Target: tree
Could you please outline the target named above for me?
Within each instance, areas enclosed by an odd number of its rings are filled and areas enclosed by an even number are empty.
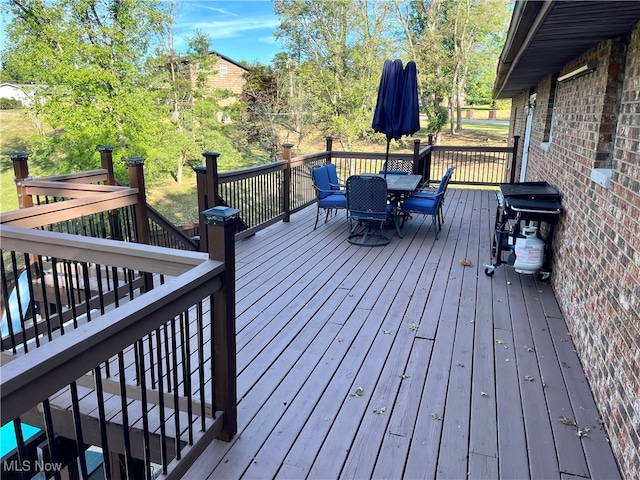
[[[152,143],[156,141],[165,111],[157,104],[155,93],[148,88],[148,70],[146,62],[152,42],[166,29],[169,19],[161,4],[153,0],[53,0],[45,2],[41,0],[10,0],[8,6],[14,18],[6,31],[11,46],[4,59],[22,80],[48,85],[40,100],[33,103],[37,115],[42,116],[58,132],[55,136],[43,137],[40,148],[32,157],[56,159],[57,171],[94,167],[97,161],[96,146],[102,144],[112,144],[115,159],[125,156],[146,156]],[[153,164],[146,163],[152,172]]]
[[[392,42],[387,33],[389,6],[388,2],[369,2],[365,0],[275,0],[275,10],[282,20],[277,35],[284,39],[292,72],[292,82],[297,85],[290,90],[298,97],[297,104],[306,106],[307,110],[313,112],[315,121],[321,131],[326,134],[337,135],[348,147],[353,139],[370,137],[372,112],[375,105],[377,87],[383,61],[391,51]]]
[[[451,133],[462,129],[461,118],[461,106],[469,87],[478,91],[478,87],[493,83],[495,76],[493,69],[498,57],[500,46],[507,28],[509,11],[505,0],[394,0],[394,12],[403,31],[406,48],[417,64],[419,75],[419,84],[423,105],[434,103],[425,112],[437,112],[446,99],[448,103]]]
[[[268,152],[272,160],[276,160],[280,142],[280,130],[285,124],[286,106],[283,99],[284,91],[283,85],[279,85],[278,80],[272,68],[261,64],[252,65],[251,71],[244,75],[246,82],[243,88],[241,99],[246,108],[246,125],[244,129],[249,143],[259,144]]]

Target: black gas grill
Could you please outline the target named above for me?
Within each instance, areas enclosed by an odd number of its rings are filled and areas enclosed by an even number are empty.
[[[495,272],[495,268],[503,263],[503,252],[510,252],[506,263],[513,265],[515,256],[513,248],[522,228],[536,221],[539,228],[541,223],[548,224],[547,234],[543,239],[545,243],[544,252],[545,258],[543,266],[540,272],[543,278],[549,278],[549,266],[552,250],[552,239],[555,226],[562,211],[559,192],[546,182],[521,182],[519,183],[506,183],[500,184],[500,191],[496,193],[497,206],[495,224],[495,229],[492,241],[492,265],[485,265],[485,274],[491,276]]]

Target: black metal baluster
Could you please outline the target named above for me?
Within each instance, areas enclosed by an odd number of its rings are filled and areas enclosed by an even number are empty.
[[[64,335],[64,324],[62,316],[62,301],[60,293],[61,289],[60,290],[58,271],[57,259],[53,257],[51,259],[52,263],[53,285],[56,304],[56,313],[58,316],[59,327],[61,335]]]
[[[158,383],[159,403],[160,439],[160,455],[163,475],[167,473],[167,464],[168,466],[166,443],[167,445],[166,428],[165,424],[166,420],[165,416],[164,397],[163,374],[162,352],[161,335],[159,327],[155,332],[156,340],[156,361],[158,368]],[[168,349],[165,349],[167,352],[168,357]]]
[[[7,303],[7,307],[5,308],[6,320],[13,353],[17,353],[14,333],[12,323],[11,308],[8,308],[8,304],[9,294],[7,284],[7,278],[5,270],[4,255],[1,255],[0,258],[1,278],[1,282],[2,294],[4,298]],[[1,348],[4,350],[4,347]]]
[[[22,431],[21,422],[19,418],[13,420],[14,432],[18,457],[18,461],[20,466],[24,465],[24,462],[30,460],[25,457],[25,448],[24,437]],[[26,469],[20,469],[20,477],[25,480],[28,478],[26,474]]]
[[[88,263],[84,262],[80,265],[82,266],[84,285],[84,293],[85,299],[84,299],[86,307],[86,316],[87,322],[91,322],[91,307],[90,303],[91,297],[91,291],[89,277],[89,268]]]
[[[191,354],[189,328],[189,315],[187,309],[181,317],[183,321],[182,329],[184,333],[185,342],[183,344],[183,353],[185,366],[184,383],[184,395],[187,399],[188,434],[189,444],[193,444],[193,416],[192,397],[191,374]]]
[[[75,269],[72,268],[72,263],[69,261],[65,261],[65,272],[69,304],[71,308],[73,320],[74,329],[77,329],[78,325],[77,318],[77,312],[75,299],[74,286],[74,274],[73,269],[76,273],[76,281],[75,285],[79,286],[77,276],[77,263],[75,263]]]
[[[175,432],[176,459],[181,460],[180,429],[179,401],[178,372],[177,358],[176,335],[177,335],[176,328],[176,322],[175,317],[171,319],[172,334],[170,338],[171,342],[171,346],[173,363],[172,367],[173,383],[173,397],[174,403],[173,408],[174,412]]]
[[[210,356],[211,388],[212,415],[215,420],[216,416],[217,408],[216,400],[217,396],[215,372],[216,372],[215,353],[216,338],[215,337],[215,318],[213,312],[215,311],[214,306],[214,295],[209,295],[209,320],[211,353]]]
[[[50,342],[52,339],[52,330],[51,326],[50,317],[49,303],[46,288],[46,274],[43,261],[42,256],[38,255],[38,270],[40,274],[40,281],[42,297],[42,307],[44,311],[44,315],[47,332],[47,337]]]
[[[25,320],[24,316],[25,314],[22,309],[22,305],[21,296],[25,294],[23,293],[19,287],[19,279],[16,252],[12,251],[11,254],[11,262],[14,275],[15,284],[14,289],[16,293],[18,301],[18,312],[20,325],[22,333],[23,340],[22,342],[25,353],[28,353],[28,348],[27,337],[25,333]]]
[[[127,407],[128,405],[127,398],[125,373],[124,356],[123,352],[118,352],[118,360],[119,380],[122,415],[122,428],[124,437],[125,461],[125,475],[127,479],[134,480],[132,475],[133,471],[131,463],[132,458],[131,449],[130,430]]]
[[[144,350],[144,343],[143,339],[136,341],[135,347],[138,353],[141,375],[139,376],[140,382],[142,419],[143,427],[143,437],[144,459],[145,478],[148,480],[152,480],[150,447],[148,411],[147,394],[146,383],[145,364],[144,359],[145,355]]]
[[[27,278],[28,296],[29,300],[25,314],[26,319],[30,310],[34,333],[36,347],[40,348],[40,342],[37,317],[35,307],[35,292],[33,286],[33,277],[31,267],[30,255],[26,253],[24,254],[25,270]]]
[[[74,425],[74,430],[77,448],[78,458],[80,465],[80,470],[83,478],[88,478],[86,459],[84,448],[84,444],[80,411],[77,387],[76,383],[72,382],[69,387],[70,389],[72,404],[72,413]]]
[[[164,339],[165,349],[167,353],[165,357],[165,362],[167,374],[167,391],[170,392],[172,391],[171,380],[169,372],[171,372],[171,363],[170,354],[171,352],[169,348],[169,339],[168,328],[167,324],[162,326],[162,330],[164,335]]]
[[[205,342],[204,337],[203,301],[199,301],[197,305],[197,327],[198,349],[198,362],[199,384],[199,392],[201,407],[200,411],[201,423],[201,430],[205,432],[206,421],[205,400],[205,374],[204,367],[205,369],[204,346]]]
[[[50,453],[50,460],[52,463],[56,463],[58,457],[57,453],[55,433],[53,423],[50,404],[48,399],[46,399],[42,402],[43,410],[43,415],[48,448]],[[61,480],[60,471],[53,471],[56,480]]]
[[[154,349],[153,348],[153,337],[152,333],[147,334],[149,353],[150,353],[149,360],[150,365],[149,367],[151,379],[151,388],[154,389],[156,388],[156,381],[155,368],[153,354]]]
[[[109,480],[112,478],[110,457],[111,457],[108,445],[107,424],[104,402],[104,398],[100,366],[99,366],[94,369],[95,388],[97,400],[100,430],[101,440],[101,445],[104,462],[103,461],[104,476],[105,480]]]

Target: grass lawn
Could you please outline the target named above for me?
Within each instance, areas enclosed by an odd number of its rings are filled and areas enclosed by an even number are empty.
[[[0,140],[0,211],[4,212],[18,209],[17,195],[13,180],[13,167],[9,156],[11,152],[20,150],[29,151],[28,138],[38,132],[22,110],[5,110],[0,112],[0,125],[2,133]],[[179,185],[170,179],[148,183],[147,194],[148,203],[175,224],[180,225],[198,222],[196,176],[186,173],[183,184]],[[509,129],[508,125],[490,122],[463,121],[463,130],[452,135],[445,132],[441,134],[440,145],[495,146],[507,146],[508,134]],[[428,132],[424,129],[413,136],[403,138],[399,144],[392,142],[391,151],[413,151],[413,138],[419,138],[424,146],[428,141]],[[310,137],[305,144],[296,147],[294,155],[311,153],[324,150],[325,146],[324,136],[319,135],[314,138]],[[358,151],[384,152],[386,144],[363,143],[352,147]],[[338,150],[343,148],[339,141],[334,139],[333,148]],[[34,176],[47,174],[31,170]]]
[[[18,209],[18,203],[16,189],[14,185],[14,178],[12,161],[9,156],[12,152],[29,150],[29,138],[36,134],[37,131],[33,124],[28,118],[25,110],[0,110],[0,211],[4,212]]]

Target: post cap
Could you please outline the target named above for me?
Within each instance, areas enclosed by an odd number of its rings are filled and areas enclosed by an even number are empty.
[[[220,153],[219,152],[215,152],[207,151],[202,153],[202,156],[207,157],[213,156],[214,157],[219,157],[220,155]]]
[[[127,167],[143,166],[144,164],[145,159],[142,157],[129,157],[124,159],[125,162]]]
[[[115,149],[112,146],[108,145],[101,145],[97,147],[97,148],[99,152],[111,152]]]
[[[206,173],[206,166],[200,166],[202,165],[193,167],[193,171],[197,173]]]
[[[205,216],[206,223],[210,225],[222,225],[227,222],[235,219],[240,210],[231,207],[223,206],[217,206],[206,210],[201,213]]]
[[[17,152],[12,152],[10,153],[10,157],[12,161],[22,161],[27,160],[29,155],[28,152],[20,151],[15,151]]]

